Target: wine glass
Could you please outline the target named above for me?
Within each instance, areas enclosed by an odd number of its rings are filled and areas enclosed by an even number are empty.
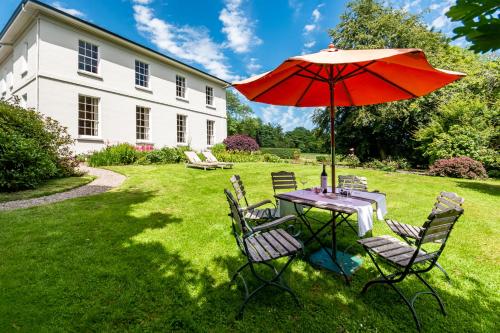
[[[299,178],[301,185],[302,183],[302,188],[305,189],[305,186],[308,182],[307,178],[302,176],[301,178],[300,176],[300,180]]]

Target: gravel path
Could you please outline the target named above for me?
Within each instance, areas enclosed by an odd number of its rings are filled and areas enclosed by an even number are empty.
[[[12,201],[8,202],[0,203],[0,211],[5,210],[10,210],[37,206],[49,204],[62,201],[69,199],[97,194],[105,192],[113,188],[120,186],[126,178],[125,176],[108,170],[93,168],[82,165],[78,168],[84,172],[97,177],[95,180],[88,184],[68,191],[54,194],[42,197],[29,199]]]

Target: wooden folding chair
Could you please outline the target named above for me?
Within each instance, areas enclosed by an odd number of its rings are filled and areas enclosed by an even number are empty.
[[[443,314],[446,315],[444,304],[437,293],[421,275],[423,273],[429,272],[436,264],[445,247],[446,243],[453,228],[456,222],[463,213],[462,207],[454,207],[434,212],[429,215],[428,219],[421,228],[415,239],[415,245],[411,245],[390,236],[384,236],[374,237],[358,240],[367,252],[381,276],[379,279],[373,280],[366,283],[362,291],[363,294],[372,286],[376,284],[388,284],[398,293],[410,310],[419,332],[422,326],[415,310],[414,303],[417,297],[422,294],[430,294],[435,297]],[[426,287],[430,291],[418,292],[409,300],[396,286],[396,284],[402,282],[406,277],[414,274]],[[381,259],[397,270],[395,273],[388,275],[383,272],[376,259],[376,257]],[[438,250],[432,251],[426,251],[422,248],[424,244],[439,241],[441,245]]]
[[[258,222],[266,221],[274,219],[277,213],[276,207],[271,200],[267,199],[254,204],[249,204],[246,195],[246,191],[243,183],[239,175],[234,175],[230,178],[230,182],[231,182],[235,191],[237,200],[244,215],[247,220]],[[272,208],[258,208],[268,204],[272,205]],[[240,204],[243,202],[243,205]]]
[[[418,236],[422,230],[422,227],[414,226],[413,225],[400,223],[394,220],[389,220],[389,219],[385,221],[386,223],[392,231],[404,239],[407,243],[411,245],[415,243],[418,238]],[[460,208],[465,200],[455,193],[449,192],[441,192],[437,198],[433,208],[431,214],[446,210],[450,208]],[[448,274],[440,264],[436,263],[437,268],[441,270],[444,274],[448,281],[452,281],[451,280]]]
[[[231,193],[226,189],[224,190],[230,209],[229,215],[232,221],[232,230],[238,246],[242,253],[246,258],[246,263],[241,266],[232,277],[231,284],[235,281],[236,277],[240,276],[243,282],[245,290],[245,299],[239,310],[237,317],[242,317],[246,304],[259,292],[266,287],[270,286],[275,287],[289,293],[299,305],[299,301],[296,295],[286,284],[282,279],[282,275],[292,262],[303,250],[303,245],[283,229],[277,228],[281,225],[295,219],[293,215],[286,216],[279,219],[252,227],[247,223],[237,202]],[[244,277],[241,273],[248,266],[251,272],[256,279],[263,283],[250,293]],[[271,269],[274,274],[272,278],[267,278],[257,271],[256,266],[261,265]],[[279,270],[271,264],[272,261],[286,256],[288,259],[283,267]]]

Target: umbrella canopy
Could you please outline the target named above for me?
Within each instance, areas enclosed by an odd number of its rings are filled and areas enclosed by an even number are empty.
[[[319,52],[289,58],[274,70],[231,84],[250,100],[274,105],[312,107],[330,106],[332,154],[332,188],[335,188],[335,153],[334,128],[335,106],[360,106],[414,98],[427,94],[465,76],[466,74],[433,68],[428,62],[423,51],[419,49],[383,49],[345,50],[337,49],[331,44],[328,49]]]

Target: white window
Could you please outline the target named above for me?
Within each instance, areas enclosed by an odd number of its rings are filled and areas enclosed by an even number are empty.
[[[185,77],[178,75],[176,75],[176,96],[181,98],[185,98],[186,84],[186,82]]]
[[[78,134],[85,136],[98,136],[98,127],[99,123],[98,121],[99,115],[98,110],[99,98],[81,95],[79,95],[79,101],[78,130]]]
[[[25,42],[24,45],[22,60],[21,69],[21,76],[23,77],[27,74],[28,70],[28,56],[29,46],[28,42]]]
[[[98,73],[99,58],[98,51],[98,46],[81,40],[79,42],[79,52],[78,65],[80,70],[96,74]]]
[[[6,85],[6,81],[4,77],[2,77],[2,79],[0,81],[0,92],[2,95],[2,97],[5,96],[7,88]]]
[[[213,105],[214,97],[214,92],[213,87],[207,86],[206,86],[206,104],[209,105]]]
[[[180,143],[186,143],[186,128],[187,116],[178,114],[177,117],[177,142]]]
[[[214,130],[215,122],[211,120],[207,120],[207,145],[211,146],[212,145],[214,144]]]
[[[11,90],[12,92],[14,83],[13,76],[14,76],[12,71],[9,71],[7,74],[7,84],[9,88],[9,90]]]
[[[149,64],[144,63],[140,61],[136,60],[135,63],[135,84],[138,86],[149,88]]]
[[[150,124],[149,117],[150,113],[150,109],[145,107],[137,106],[136,107],[136,139],[139,140],[149,141],[150,139],[150,127],[149,129]]]
[[[26,92],[25,94],[22,95],[21,102],[21,107],[26,108],[27,108],[28,97]]]

